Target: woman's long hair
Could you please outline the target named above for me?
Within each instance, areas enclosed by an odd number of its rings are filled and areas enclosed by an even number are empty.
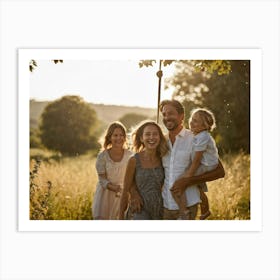
[[[127,134],[126,136],[126,129],[124,125],[120,122],[118,121],[114,121],[116,122],[111,123],[108,128],[105,134],[104,139],[103,148],[106,149],[110,148],[112,145],[111,140],[112,134],[113,136],[114,131],[116,128],[120,128],[124,134],[125,140],[124,147],[126,143]]]
[[[145,147],[141,140],[141,137],[143,137],[144,128],[151,125],[156,127],[158,130],[160,137],[160,142],[157,148],[157,155],[161,158],[167,153],[168,149],[167,142],[165,137],[163,134],[162,130],[158,124],[156,122],[152,121],[146,121],[148,120],[141,122],[137,129],[132,133],[133,145],[133,147],[134,151],[139,152],[143,150],[144,150]]]

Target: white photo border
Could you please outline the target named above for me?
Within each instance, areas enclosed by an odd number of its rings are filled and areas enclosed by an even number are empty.
[[[18,231],[115,231],[137,231],[141,232],[146,231],[194,231],[262,231],[262,129],[261,125],[262,121],[262,49],[185,49],[18,49],[18,105],[19,109],[18,118],[18,173]],[[174,221],[123,221],[65,220],[29,220],[29,213],[29,110],[30,88],[30,74],[28,66],[31,59],[38,60],[51,60],[57,58],[67,60],[127,60],[132,59],[136,60],[147,59],[182,59],[186,60],[203,59],[212,60],[216,59],[227,60],[250,60],[250,96],[251,102],[250,106],[251,122],[250,127],[251,131],[250,135],[251,143],[251,186],[250,190],[251,194],[251,216],[250,220],[236,220]]]

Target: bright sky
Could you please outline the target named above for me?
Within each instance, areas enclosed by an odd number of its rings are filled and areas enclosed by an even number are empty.
[[[120,105],[146,107],[153,108],[157,108],[158,80],[156,73],[158,70],[158,63],[151,67],[145,67],[139,68],[137,59],[133,61],[123,60],[66,60],[62,63],[55,64],[51,61],[47,60],[37,60],[38,67],[32,72],[30,72],[30,97],[40,101],[45,100],[52,101],[66,95],[80,95],[86,102]],[[173,68],[172,66],[162,67],[163,75],[161,85],[161,100],[172,97],[171,91],[164,91],[164,78],[171,75]]]

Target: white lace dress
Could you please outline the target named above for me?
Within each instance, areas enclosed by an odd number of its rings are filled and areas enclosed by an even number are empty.
[[[122,160],[118,162],[115,162],[111,159],[107,150],[103,150],[97,157],[96,162],[96,169],[98,174],[106,174],[106,179],[99,178],[94,196],[92,208],[92,214],[94,219],[114,220],[118,218],[120,203],[120,196],[116,196],[116,193],[107,189],[108,182],[119,185],[123,188],[123,183],[126,169],[129,158],[134,154],[128,150],[125,150]]]

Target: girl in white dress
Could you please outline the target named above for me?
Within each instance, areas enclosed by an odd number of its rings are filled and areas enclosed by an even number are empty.
[[[94,219],[109,220],[118,219],[120,203],[120,197],[122,190],[124,177],[128,160],[132,154],[125,146],[126,142],[126,128],[119,122],[114,122],[107,128],[103,146],[104,150],[99,153],[96,160],[96,169],[98,176],[98,181],[92,207],[92,214]]]
[[[186,171],[183,175],[183,177],[190,177],[202,174],[209,171],[213,170],[217,167],[219,158],[218,151],[214,140],[209,132],[213,130],[216,127],[215,118],[212,112],[206,109],[202,108],[198,108],[192,111],[191,116],[189,120],[189,125],[190,129],[193,133],[192,152],[192,164]],[[205,193],[207,190],[206,184],[204,184],[199,188],[200,192],[201,205],[200,203],[201,210],[201,214],[200,219],[203,220],[207,218],[211,214],[209,208],[209,204],[208,199]],[[179,219],[186,219],[188,212],[186,205],[186,196],[182,195],[178,196],[173,194],[173,197],[177,203],[179,207],[180,216]]]

